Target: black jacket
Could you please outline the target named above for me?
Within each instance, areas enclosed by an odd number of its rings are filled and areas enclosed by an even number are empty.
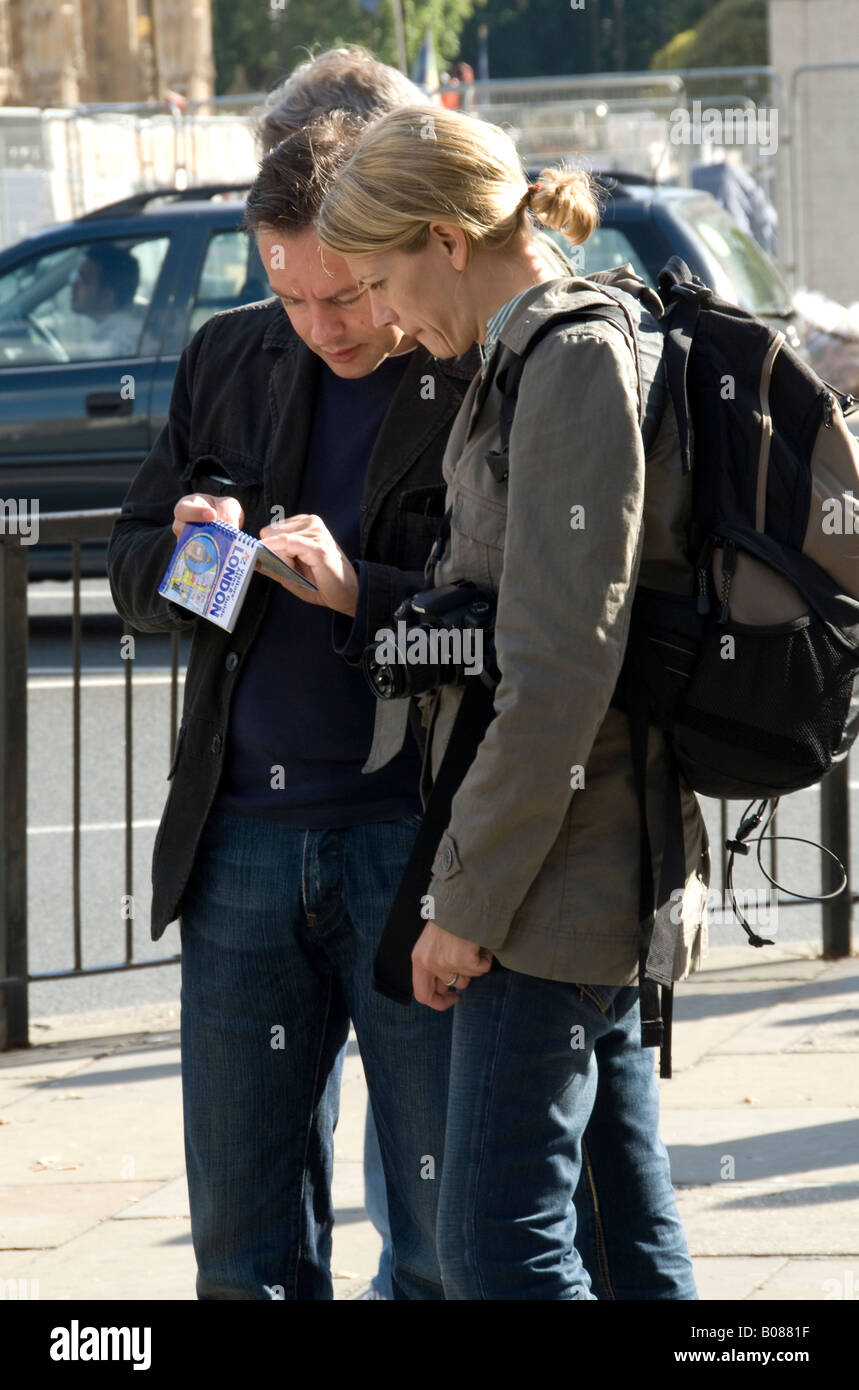
[[[271,300],[216,315],[197,332],[179,362],[168,420],[132,483],[111,539],[108,558],[110,586],[116,609],[130,627],[142,632],[194,628],[182,716],[169,777],[172,783],[153,850],[151,932],[155,940],[178,915],[199,840],[217,789],[223,761],[232,693],[242,661],[255,637],[271,590],[269,581],[255,575],[232,635],[161,597],[156,591],[176,544],[171,528],[176,500],[193,490],[234,493],[244,506],[246,530],[255,535],[271,520],[274,505],[293,515],[301,483],[320,361],[296,336],[279,301]],[[390,619],[401,598],[423,587],[423,567],[442,516],[445,492],[441,464],[449,430],[468,385],[481,364],[476,346],[461,358],[441,362],[417,346],[379,431],[367,470],[360,516],[360,556],[368,565],[367,639]],[[217,487],[207,476],[214,472],[234,479],[235,488]]]

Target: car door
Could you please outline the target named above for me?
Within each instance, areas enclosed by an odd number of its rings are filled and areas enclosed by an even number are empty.
[[[170,264],[170,234],[164,230],[131,232],[114,227],[75,228],[63,238],[5,254],[0,263],[0,496],[38,500],[40,511],[75,511],[118,506],[149,444],[148,418],[153,374],[160,345],[152,329],[150,309]]]

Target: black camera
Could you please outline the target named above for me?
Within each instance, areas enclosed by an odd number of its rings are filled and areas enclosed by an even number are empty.
[[[405,600],[394,613],[393,627],[366,648],[362,660],[362,668],[375,695],[382,700],[418,695],[444,684],[460,685],[469,677],[479,676],[488,687],[494,688],[500,678],[496,663],[494,640],[496,593],[492,590],[463,579],[442,587],[422,591]]]

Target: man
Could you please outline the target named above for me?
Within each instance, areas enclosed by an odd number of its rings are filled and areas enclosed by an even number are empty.
[[[362,775],[372,734],[375,701],[357,668],[348,665],[405,594],[418,589],[445,493],[440,466],[450,424],[479,362],[476,350],[443,365],[395,329],[374,327],[366,302],[338,257],[320,255],[313,222],[331,179],[353,146],[358,126],[341,115],[294,134],[267,157],[249,198],[248,213],[276,299],[217,315],[197,333],[180,361],[168,422],[132,485],[110,544],[109,571],[115,606],[130,626],[151,631],[193,628],[193,641],[169,797],[154,849],[152,935],[182,914],[182,1062],[186,1157],[200,1299],[330,1299],[332,1136],[350,1016],[356,1030],[379,1134],[390,1212],[396,1297],[441,1299],[434,1230],[447,1083],[449,1024],[445,1017],[392,1004],[370,988],[375,947],[419,822],[418,751],[414,741],[374,776]],[[217,516],[263,536],[288,530],[302,570],[321,585],[317,606],[256,575],[232,635],[162,599],[156,593],[182,523]],[[280,135],[294,111],[345,105],[350,51],[305,63],[268,124]],[[387,68],[374,95],[363,54],[353,106],[358,122],[415,97],[411,84]],[[334,619],[326,609],[326,575],[334,568],[351,596]]]
[[[130,357],[136,354],[142,329],[144,314],[133,302],[139,281],[140,267],[134,255],[126,249],[110,243],[92,245],[81,258],[70,278],[71,292],[71,306],[74,312],[89,317],[93,326],[86,350],[92,358]]]

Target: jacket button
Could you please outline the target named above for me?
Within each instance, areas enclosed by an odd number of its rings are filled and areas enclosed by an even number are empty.
[[[213,754],[219,753],[222,745],[222,738],[220,734],[215,734],[212,739],[210,747]]]
[[[237,667],[239,663],[239,655],[235,652],[230,652],[227,656],[225,662],[226,671],[230,672],[234,671]]]
[[[442,858],[442,867],[444,871],[448,871],[452,867],[453,861],[453,854],[451,848],[449,847],[445,849]]]

